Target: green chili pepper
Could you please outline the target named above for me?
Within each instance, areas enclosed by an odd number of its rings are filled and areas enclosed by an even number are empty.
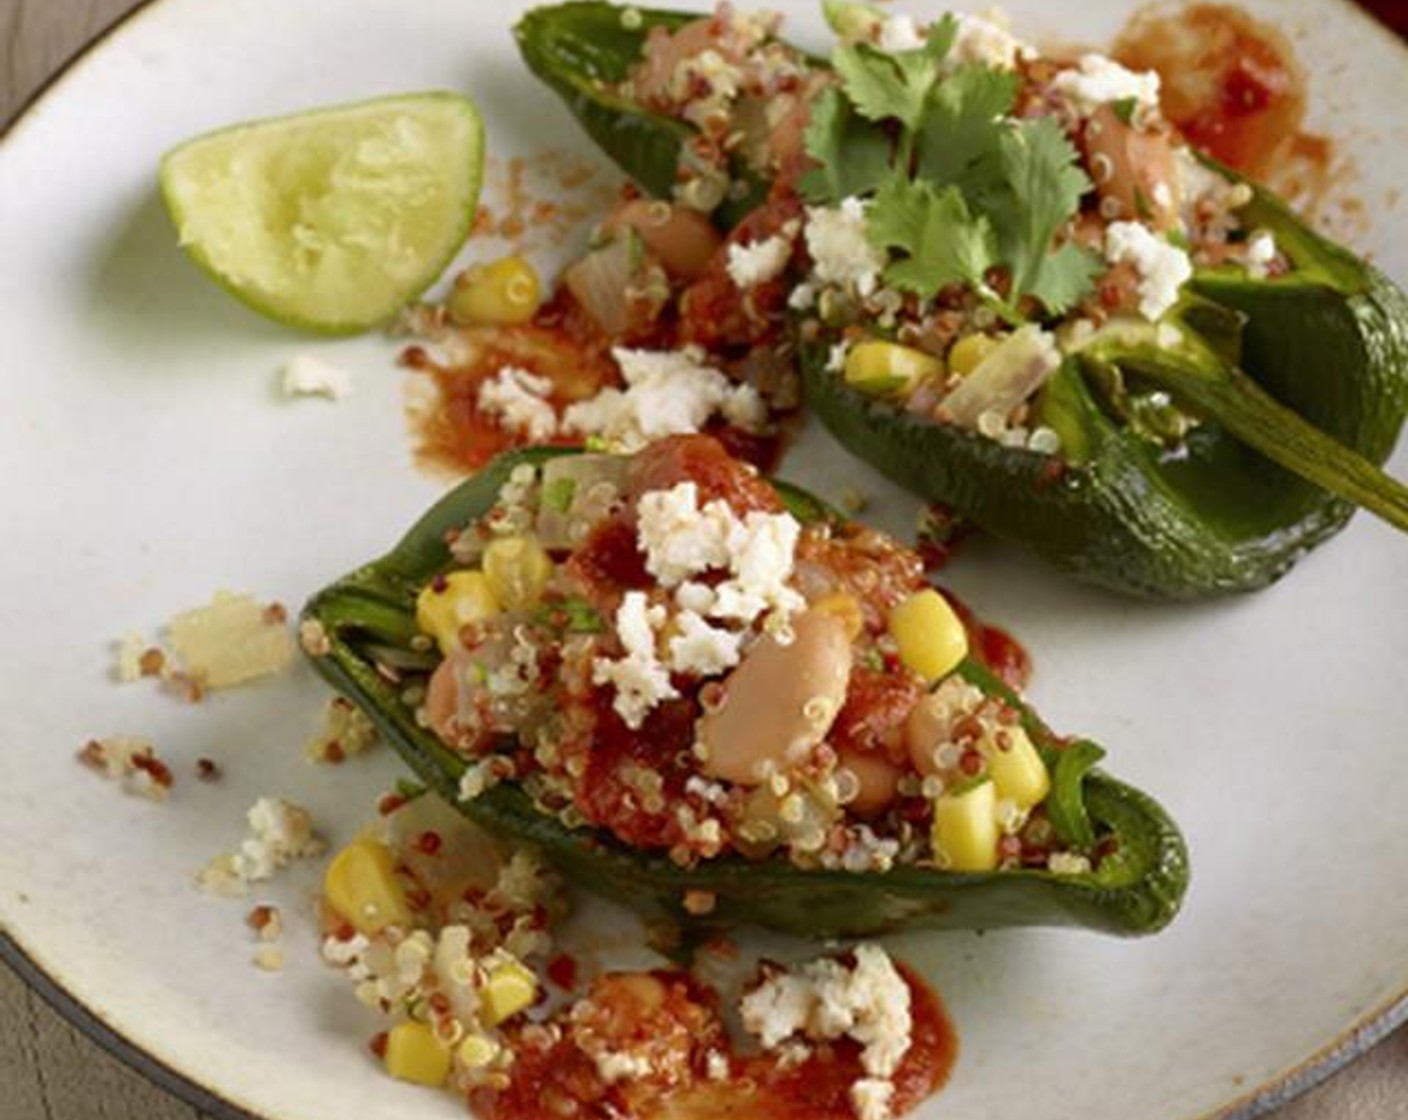
[[[1344,527],[1356,503],[1408,530],[1408,489],[1380,472],[1408,413],[1408,300],[1389,280],[1346,250],[1316,235],[1270,192],[1253,187],[1253,200],[1241,212],[1246,226],[1269,230],[1294,268],[1287,276],[1258,280],[1233,267],[1197,271],[1172,315],[1183,338],[1174,346],[1159,346],[1152,335],[1103,338],[1070,358],[1036,399],[1036,418],[1062,436],[1058,455],[1011,448],[965,429],[936,423],[847,385],[839,373],[827,369],[826,339],[800,347],[808,403],[846,447],[910,489],[1092,583],[1152,597],[1187,598],[1262,587],[1284,574],[1303,554]],[[604,2],[537,8],[517,27],[519,45],[532,70],[560,92],[600,145],[649,192],[667,195],[674,181],[665,171],[688,132],[682,124],[607,95],[601,82],[616,82],[637,62],[647,28],[680,26],[682,14],[641,10],[635,32],[588,35],[619,24],[622,10]],[[725,227],[738,217],[733,210],[716,216]]]
[[[415,596],[437,575],[453,566],[446,533],[473,522],[489,511],[514,466],[570,452],[563,449],[535,449],[504,455],[435,504],[388,555],[353,572],[312,597],[302,618],[323,628],[329,651],[311,659],[318,673],[362,708],[421,780],[482,826],[514,840],[535,845],[574,882],[654,917],[702,930],[752,923],[813,936],[860,936],[909,927],[988,928],[1017,925],[1078,925],[1127,936],[1155,932],[1174,917],[1189,875],[1184,843],[1174,823],[1150,797],[1090,767],[1094,759],[1087,744],[1066,745],[1002,684],[971,660],[958,670],[977,687],[1012,704],[1053,774],[1050,821],[1062,840],[1088,849],[1098,841],[1103,853],[1092,872],[1069,875],[1026,869],[957,874],[912,866],[864,873],[799,869],[782,859],[755,861],[729,856],[681,869],[663,853],[632,849],[599,830],[567,827],[511,783],[500,783],[467,802],[457,794],[466,763],[419,723],[405,698],[408,683],[431,671],[438,658],[417,653],[425,645],[415,623]],[[798,488],[778,483],[777,491],[792,514],[803,521],[840,520],[829,506]],[[687,891],[711,892],[717,903],[708,915],[693,916],[682,906]],[[389,679],[377,666],[386,650],[399,654],[397,680]],[[420,671],[406,668],[422,656]]]
[[[649,31],[656,26],[671,32],[698,17],[690,13],[636,8],[586,0],[528,11],[513,30],[522,56],[531,71],[562,97],[589,135],[651,196],[671,197],[684,156],[684,147],[696,134],[692,126],[666,116],[642,111],[612,91],[627,78],[632,64],[640,58]],[[741,161],[735,161],[730,177],[742,186],[722,204],[716,216],[725,225],[734,224],[764,200],[768,184]]]

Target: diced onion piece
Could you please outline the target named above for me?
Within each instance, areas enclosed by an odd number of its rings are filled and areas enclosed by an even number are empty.
[[[563,283],[576,300],[604,333],[613,337],[621,335],[631,325],[631,311],[628,289],[642,261],[643,249],[638,235],[632,230],[615,237],[607,244],[592,251],[563,271]]]
[[[1060,367],[1061,357],[1053,336],[1032,324],[1022,327],[1004,340],[975,366],[959,384],[938,403],[937,416],[960,427],[974,428],[983,413],[990,412],[1006,418],[1018,405],[1023,403]]]
[[[540,504],[536,524],[538,540],[547,550],[578,548],[586,530],[607,513],[611,503],[622,492],[629,460],[621,455],[589,454],[563,455],[552,459],[543,466]]]
[[[187,672],[210,688],[226,687],[278,671],[289,663],[293,655],[293,643],[280,611],[274,611],[247,595],[217,592],[210,605],[186,611],[175,616],[168,625],[169,644]]]

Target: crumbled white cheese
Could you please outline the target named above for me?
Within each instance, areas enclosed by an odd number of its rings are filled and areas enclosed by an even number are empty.
[[[721,414],[732,423],[751,429],[762,425],[767,409],[753,386],[734,384],[722,373],[703,364],[704,352],[692,346],[678,351],[650,351],[619,348],[612,350],[627,389],[607,388],[591,399],[571,405],[563,414],[563,429],[603,438],[622,452],[634,452],[655,439],[674,434],[698,432],[714,414]]]
[[[646,595],[639,591],[627,591],[615,615],[616,630],[626,654],[618,659],[598,658],[593,661],[593,684],[612,684],[617,692],[612,705],[630,729],[639,729],[648,713],[663,700],[676,698],[679,694],[670,681],[669,671],[658,659],[656,653],[656,632],[665,622],[667,613],[662,606],[649,606]]]
[[[638,543],[644,554],[646,570],[665,588],[673,588],[693,575],[729,564],[729,534],[736,519],[726,503],[713,501],[700,508],[696,482],[684,481],[667,490],[652,491],[641,496],[638,503]]]
[[[806,213],[805,242],[814,264],[814,276],[817,281],[850,289],[862,297],[870,295],[877,287],[879,275],[886,262],[886,255],[871,243],[867,236],[865,211],[867,204],[858,198],[848,197],[836,207],[808,207]]]
[[[743,998],[740,1008],[744,1028],[758,1037],[764,1048],[775,1049],[794,1035],[801,1034],[815,1042],[849,1036],[862,1045],[861,1064],[866,1076],[852,1102],[862,1120],[879,1120],[888,1114],[889,1095],[881,1086],[888,1085],[911,1044],[912,1023],[910,990],[886,952],[875,944],[862,944],[855,948],[853,968],[833,958],[822,958],[769,978]]]
[[[891,1114],[890,1104],[894,1093],[894,1086],[891,1081],[877,1078],[864,1078],[855,1082],[850,1089],[850,1099],[853,1111],[858,1120],[886,1120]]]
[[[788,306],[791,310],[800,311],[805,311],[811,308],[816,301],[817,295],[816,285],[809,282],[803,282],[795,286],[788,298]]]
[[[844,369],[846,360],[850,347],[850,341],[843,339],[829,346],[826,363],[824,368],[826,372],[841,373]]]
[[[1036,56],[1031,46],[1013,36],[1004,25],[1007,19],[1004,14],[994,10],[982,16],[956,12],[957,28],[954,42],[946,60],[949,65],[978,64],[991,68],[1012,70],[1019,59],[1025,60]]]
[[[261,796],[245,815],[251,833],[235,851],[218,857],[197,874],[197,885],[206,892],[237,897],[246,892],[249,883],[268,879],[294,859],[317,856],[325,850],[325,843],[314,833],[312,815],[304,808],[281,798]]]
[[[1264,279],[1268,274],[1268,267],[1277,255],[1277,247],[1272,232],[1264,229],[1258,229],[1251,234],[1246,244],[1245,266],[1249,275],[1257,279]]]
[[[1192,275],[1193,269],[1187,253],[1138,222],[1121,221],[1112,223],[1105,229],[1104,256],[1112,265],[1127,262],[1133,265],[1139,275],[1139,313],[1151,321],[1159,319],[1177,300],[1181,287]]]
[[[1133,72],[1105,55],[1090,53],[1080,56],[1077,67],[1060,72],[1051,82],[1052,90],[1066,96],[1080,115],[1087,117],[1103,105],[1128,99],[1134,100],[1136,111],[1154,112],[1159,106],[1160,78],[1156,71]]]
[[[352,388],[351,377],[347,372],[311,355],[302,354],[293,356],[283,367],[282,390],[286,396],[321,396],[333,401],[341,400],[350,395]]]
[[[766,610],[773,610],[785,614],[801,610],[805,604],[799,593],[786,585],[792,573],[796,545],[800,535],[800,524],[789,513],[769,514],[751,510],[730,534],[731,578],[718,585],[712,615],[717,618],[735,618],[750,623]]]
[[[676,632],[668,644],[671,666],[675,671],[703,676],[717,675],[739,663],[743,634],[711,625],[695,612],[682,610],[674,619]]]
[[[481,384],[477,397],[477,405],[482,412],[496,418],[504,429],[522,435],[535,442],[550,440],[558,431],[558,417],[549,399],[553,386],[552,380],[515,366],[505,366],[494,376]]]
[[[666,491],[647,492],[639,501],[638,543],[645,556],[646,568],[665,588],[678,588],[677,600],[682,607],[714,619],[737,620],[749,625],[767,610],[792,613],[805,605],[800,595],[788,586],[801,525],[789,514],[751,511],[740,519],[726,502],[715,500],[699,506],[696,484],[685,481]],[[713,587],[688,581],[691,576],[726,567],[731,577]]]
[[[743,245],[736,243],[729,243],[727,257],[727,270],[737,287],[745,289],[771,281],[781,274],[791,258],[793,243],[799,226],[795,221],[787,223],[778,233],[763,240]]]
[[[924,46],[926,40],[912,17],[905,14],[897,14],[885,19],[879,25],[876,45],[880,51],[891,53],[916,50]]]

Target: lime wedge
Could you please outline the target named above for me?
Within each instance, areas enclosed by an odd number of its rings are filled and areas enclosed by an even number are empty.
[[[160,170],[160,189],[184,249],[200,267],[247,305],[283,324],[329,333],[355,333],[388,319],[434,282],[466,239],[472,225],[482,177],[484,128],[475,105],[457,94],[430,92],[395,96],[236,125],[192,139],[164,155]]]

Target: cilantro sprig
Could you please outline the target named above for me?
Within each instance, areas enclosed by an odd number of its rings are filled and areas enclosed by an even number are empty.
[[[1093,185],[1078,165],[1078,153],[1057,123],[1049,118],[1015,119],[1012,115],[1020,84],[1015,74],[975,64],[946,66],[958,28],[953,16],[947,16],[931,27],[923,47],[887,54],[862,43],[838,45],[831,59],[839,81],[817,98],[804,139],[807,151],[817,164],[800,179],[799,190],[810,203],[832,205],[849,196],[870,197],[867,222],[870,241],[891,256],[883,277],[891,286],[927,298],[953,283],[967,285],[1006,322],[1024,322],[1023,300],[1035,299],[1048,315],[1061,315],[1085,297],[1102,266],[1094,254],[1068,241],[1056,246],[1057,233],[1078,212],[1080,199]]]

